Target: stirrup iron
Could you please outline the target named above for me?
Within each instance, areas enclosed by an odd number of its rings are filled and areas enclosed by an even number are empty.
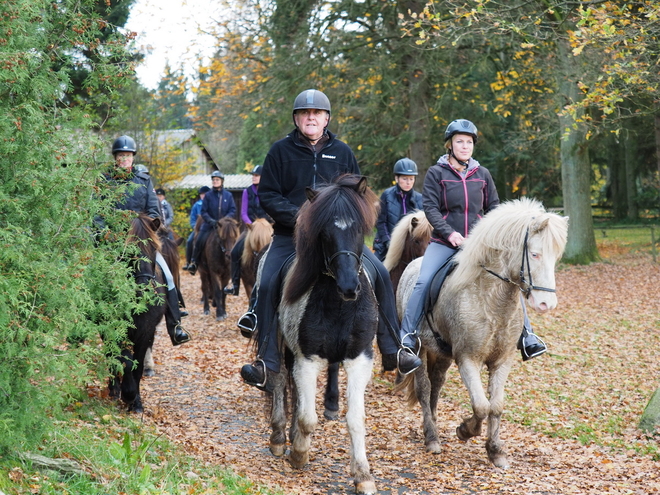
[[[237,323],[242,335],[248,339],[252,337],[257,327],[257,314],[250,310],[242,315],[239,319]]]

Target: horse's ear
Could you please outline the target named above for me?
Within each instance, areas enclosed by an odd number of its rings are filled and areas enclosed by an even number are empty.
[[[151,222],[153,231],[155,232],[159,229],[161,225],[161,221],[160,217],[154,217]]]
[[[367,183],[367,178],[363,175],[358,182],[356,186],[356,190],[360,195],[364,195],[367,190],[368,186]]]
[[[311,202],[315,199],[319,192],[309,187],[306,187],[305,191],[307,199]]]
[[[419,218],[415,216],[411,218],[411,230],[413,230],[417,227],[420,222]]]

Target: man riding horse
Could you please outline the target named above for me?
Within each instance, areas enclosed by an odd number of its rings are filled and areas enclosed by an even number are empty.
[[[188,271],[194,276],[197,269],[197,264],[204,249],[209,233],[213,230],[220,219],[227,216],[234,217],[236,212],[236,206],[232,194],[223,188],[224,176],[220,171],[215,171],[211,174],[212,184],[212,189],[205,194],[203,201],[200,215],[204,221],[199,231],[198,237],[195,241],[191,261],[188,267]]]
[[[119,137],[113,142],[112,151],[115,161],[115,165],[110,173],[104,175],[106,180],[115,184],[128,185],[124,197],[117,203],[116,208],[122,210],[131,210],[138,213],[143,213],[154,219],[160,217],[159,202],[149,174],[133,170],[133,161],[137,151],[136,142],[130,137],[125,135]],[[190,341],[190,336],[181,325],[182,314],[179,308],[179,302],[183,300],[175,284],[171,271],[161,253],[157,252],[156,261],[161,268],[166,279],[167,285],[166,301],[167,313],[166,323],[168,333],[174,346]],[[133,186],[129,183],[137,185],[137,187]]]
[[[280,352],[278,348],[277,330],[278,326],[277,315],[283,266],[294,253],[293,231],[298,210],[305,201],[307,188],[317,189],[320,185],[330,183],[334,177],[344,174],[360,174],[357,161],[351,149],[327,129],[331,110],[329,98],[320,91],[311,89],[302,92],[296,97],[293,107],[293,120],[296,127],[289,135],[272,146],[264,162],[259,191],[261,205],[274,221],[274,236],[263,261],[261,276],[251,302],[254,309],[245,314],[238,322],[242,330],[254,330],[258,327],[258,350],[256,362],[242,366],[241,375],[246,383],[263,389],[267,388],[268,373],[278,373],[280,369]],[[394,295],[388,272],[372,252],[364,245],[362,257],[375,271],[374,289],[380,308],[378,343],[382,354],[383,366],[386,370],[398,369],[403,374],[410,373],[421,365],[421,360],[410,348],[402,345]]]

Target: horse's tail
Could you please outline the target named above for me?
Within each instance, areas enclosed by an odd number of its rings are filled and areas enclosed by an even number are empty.
[[[415,391],[415,373],[411,373],[407,375],[402,377],[401,375],[397,375],[397,381],[394,387],[394,394],[402,391],[404,392],[404,398],[407,405],[410,409],[418,403]]]

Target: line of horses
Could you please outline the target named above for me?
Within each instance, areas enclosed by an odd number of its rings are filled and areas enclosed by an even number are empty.
[[[280,329],[285,365],[277,377],[272,400],[270,450],[274,455],[283,456],[287,448],[287,399],[292,403],[289,462],[298,469],[308,463],[311,437],[317,423],[315,400],[318,374],[329,366],[335,373],[340,362],[347,373],[347,422],[351,443],[351,471],[357,493],[377,493],[366,455],[364,393],[371,376],[374,356],[372,344],[378,321],[378,306],[360,255],[366,234],[372,232],[376,221],[378,200],[361,176],[342,176],[332,183],[308,194],[308,199],[298,214],[295,235],[297,256],[284,281],[280,312]],[[426,451],[441,452],[435,420],[438,398],[448,369],[454,361],[471,398],[473,414],[456,429],[459,440],[480,435],[483,423],[487,424],[486,449],[489,460],[498,468],[510,465],[499,432],[504,402],[504,386],[514,358],[522,324],[521,292],[526,295],[528,305],[541,313],[557,307],[554,272],[567,240],[567,218],[546,211],[538,201],[525,198],[504,203],[479,221],[455,258],[456,267],[447,279],[420,329],[422,366],[399,384],[410,404],[420,403],[422,410]],[[431,228],[422,211],[407,215],[396,227],[385,263],[397,292],[397,309],[401,317],[420,270],[422,256],[429,242]],[[219,225],[204,252],[210,261],[202,282],[206,312],[210,298],[216,303],[216,318],[226,317],[223,288],[229,281],[229,252],[239,234],[235,225]],[[247,234],[242,273],[248,294],[253,289],[256,255],[269,237],[255,224]],[[337,390],[326,402],[326,417],[337,417]],[[485,366],[489,373],[487,394],[481,383],[480,371]],[[252,233],[259,230],[260,241],[248,245]],[[225,264],[226,270],[210,266],[216,262]],[[138,351],[134,352],[140,370]]]

